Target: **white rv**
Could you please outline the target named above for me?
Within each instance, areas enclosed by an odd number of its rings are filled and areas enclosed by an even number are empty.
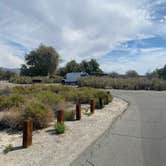
[[[70,72],[72,73],[67,73],[64,78],[62,82],[64,84],[76,84],[79,78],[84,77],[89,75],[85,72]]]

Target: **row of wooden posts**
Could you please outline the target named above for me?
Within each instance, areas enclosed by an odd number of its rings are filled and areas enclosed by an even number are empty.
[[[27,147],[32,145],[32,140],[33,124],[32,119],[27,119],[29,120],[25,120],[23,126],[23,147],[26,148],[27,148]],[[76,120],[81,120],[81,103],[79,102],[77,103],[76,104]],[[65,111],[61,110],[59,112],[58,110],[57,117],[57,122],[64,122],[64,112]],[[94,114],[95,106],[94,99],[91,99],[90,102],[90,110],[91,114]],[[102,103],[102,99],[99,99],[99,104],[101,100],[101,104]]]

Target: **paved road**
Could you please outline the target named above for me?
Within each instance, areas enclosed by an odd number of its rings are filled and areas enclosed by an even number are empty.
[[[121,97],[127,100],[130,104],[128,109],[124,115],[114,123],[112,127],[100,138],[92,145],[75,161],[70,165],[75,166],[166,166],[166,92],[136,91],[122,91],[114,90],[111,91],[113,95]]]

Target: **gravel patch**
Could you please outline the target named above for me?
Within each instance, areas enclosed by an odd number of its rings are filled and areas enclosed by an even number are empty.
[[[60,135],[56,135],[53,129],[53,125],[46,129],[40,130],[33,132],[33,145],[26,149],[22,149],[21,144],[22,146],[22,134],[14,134],[10,135],[5,132],[0,132],[0,165],[11,166],[44,166],[48,165],[61,166],[68,166],[74,160],[91,144],[108,129],[113,121],[127,109],[128,105],[124,100],[118,98],[114,98],[112,102],[106,106],[101,110],[96,110],[94,115],[88,116],[84,114],[87,110],[89,106],[83,106],[83,113],[81,121],[77,121],[65,122],[67,128],[65,134]],[[13,144],[14,150],[5,155],[2,151],[8,144]]]

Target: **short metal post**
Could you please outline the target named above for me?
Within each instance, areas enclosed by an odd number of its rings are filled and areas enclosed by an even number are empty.
[[[23,126],[23,147],[26,148],[27,148],[27,147],[32,145],[32,138],[33,124],[31,119],[27,120],[25,120]]]
[[[59,110],[57,113],[57,122],[61,122],[60,123],[64,122],[64,111],[63,110]]]
[[[90,111],[93,115],[95,106],[94,103],[94,99],[91,99],[90,102]]]
[[[76,120],[80,120],[81,118],[81,104],[80,103],[76,103]]]

